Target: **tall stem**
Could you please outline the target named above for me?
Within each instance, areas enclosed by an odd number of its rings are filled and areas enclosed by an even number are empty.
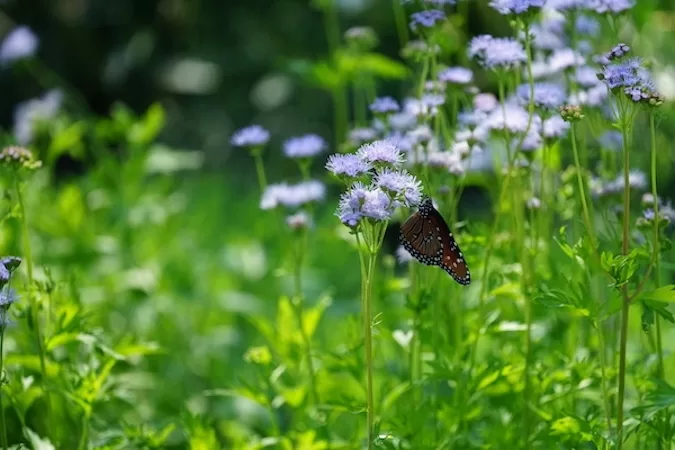
[[[85,450],[87,447],[87,439],[89,426],[89,422],[90,414],[85,412],[82,418],[82,428],[81,432],[78,446],[78,450]]]
[[[624,412],[623,412],[625,392],[626,364],[627,340],[629,319],[630,299],[628,291],[628,285],[626,282],[622,288],[623,299],[622,303],[620,332],[619,355],[618,386],[617,415],[617,449],[621,450],[623,446],[623,424]],[[627,256],[629,249],[630,215],[630,186],[629,181],[630,155],[629,128],[632,124],[627,116],[627,112],[624,107],[621,116],[621,125],[623,141],[623,166],[624,184],[623,209],[622,244],[622,254]]]
[[[266,189],[267,185],[266,175],[262,158],[262,148],[257,148],[252,150],[252,154],[254,159],[256,170],[258,182],[261,193]]]
[[[3,450],[8,450],[8,440],[3,398],[4,374],[4,337],[5,323],[4,312],[0,316],[0,332],[0,414],[2,437]]]
[[[17,174],[14,179],[17,198],[21,219],[22,236],[26,265],[28,289],[27,290],[31,312],[31,318],[34,327],[36,343],[38,348],[40,364],[43,382],[47,380],[47,375],[44,348],[41,335],[37,301],[33,291],[33,263],[28,224],[25,209],[25,205],[21,189],[19,178]]]
[[[374,438],[374,425],[375,409],[373,389],[373,362],[372,339],[372,284],[377,255],[377,251],[369,251],[367,272],[365,282],[363,306],[364,306],[364,328],[365,350],[367,377],[367,446],[368,450],[372,450]]]
[[[574,158],[580,199],[582,206],[586,228],[590,238],[593,249],[596,250],[596,245],[595,230],[589,211],[586,195],[585,184],[582,175],[582,170],[576,140],[576,126],[573,121],[570,128],[571,130],[571,138]]]

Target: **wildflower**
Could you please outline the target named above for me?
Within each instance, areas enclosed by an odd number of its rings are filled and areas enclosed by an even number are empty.
[[[589,88],[598,85],[600,82],[597,77],[596,72],[592,67],[586,66],[581,66],[576,68],[575,75],[575,79],[578,84],[582,87]]]
[[[57,90],[51,90],[41,97],[28,100],[17,105],[14,111],[14,134],[19,144],[23,145],[27,145],[33,141],[36,131],[38,125],[51,119],[57,114],[61,106],[63,95],[61,91]]]
[[[398,112],[400,109],[398,102],[394,99],[390,97],[383,97],[379,98],[376,98],[373,102],[369,107],[372,112],[378,114],[388,114]]]
[[[389,197],[382,189],[375,187],[367,187],[360,183],[355,183],[349,190],[342,194],[336,214],[340,219],[343,224],[353,228],[364,218],[380,221],[387,220],[391,218],[393,211],[393,206]]]
[[[286,223],[289,228],[294,231],[301,231],[310,228],[312,225],[312,220],[310,216],[306,212],[302,211],[298,211],[297,213],[290,215],[286,217]]]
[[[376,130],[372,128],[365,127],[363,128],[356,128],[349,131],[348,135],[348,139],[350,143],[356,146],[362,145],[364,143],[370,142],[376,139],[378,134]]]
[[[562,48],[554,51],[548,59],[548,69],[552,74],[560,72],[570,68],[579,66],[585,63],[584,57],[570,48]]]
[[[0,46],[0,64],[5,65],[20,59],[32,57],[36,53],[39,43],[38,39],[31,29],[25,26],[19,26],[8,33]]]
[[[541,208],[541,200],[536,197],[532,197],[527,200],[527,208],[530,209],[537,210]]]
[[[399,263],[402,264],[408,263],[414,259],[410,253],[401,245],[396,249],[396,257]]]
[[[576,20],[575,25],[577,32],[584,35],[593,36],[598,36],[600,29],[600,25],[598,21],[594,18],[586,15],[579,15]]]
[[[329,158],[326,164],[326,169],[335,175],[339,176],[341,175],[351,177],[357,177],[362,174],[366,173],[372,169],[372,164],[369,162],[354,154],[332,154]]]
[[[543,137],[548,139],[561,138],[566,134],[570,127],[569,123],[562,118],[561,116],[555,115],[543,121],[542,130]]]
[[[607,13],[620,13],[632,8],[634,5],[634,0],[590,0],[586,2],[587,8],[593,10],[598,13],[602,14]]]
[[[478,127],[466,129],[462,129],[458,130],[455,134],[455,139],[458,141],[465,141],[470,144],[474,144],[478,142],[486,142],[489,136],[488,129],[484,126],[478,126]]]
[[[308,203],[322,200],[325,196],[326,189],[323,183],[315,180],[311,180],[292,185],[284,183],[269,185],[263,193],[260,204],[260,208],[264,210],[273,209],[279,206],[284,206],[288,208],[296,208]]]
[[[421,201],[422,196],[421,189],[421,184],[414,176],[403,170],[395,170],[385,169],[378,173],[374,180],[374,184],[386,192],[390,193],[392,197],[401,200],[405,206],[413,206],[418,205]]]
[[[469,46],[468,55],[484,67],[490,69],[511,69],[517,67],[521,64],[526,61],[527,57],[524,48],[520,42],[512,38],[497,38],[487,35],[480,35],[472,39]]]
[[[327,144],[323,138],[315,134],[308,134],[303,136],[291,138],[284,142],[283,149],[286,156],[290,158],[307,158],[315,156],[326,150]]]
[[[484,125],[494,130],[501,130],[513,133],[520,133],[525,132],[530,121],[528,112],[522,106],[509,102],[491,112]],[[540,119],[536,116],[532,118],[530,126],[536,125],[536,122]]]
[[[518,15],[535,12],[541,9],[545,5],[545,0],[492,0],[489,4],[493,9],[497,10],[500,14],[507,15],[511,14]]]
[[[4,147],[0,153],[0,164],[11,168],[15,170],[24,169],[33,170],[41,167],[41,161],[36,160],[32,152],[24,147],[15,146]]]
[[[231,136],[231,144],[237,147],[256,147],[263,146],[269,142],[270,134],[266,129],[259,125],[251,125],[249,126],[238,130]]]
[[[579,106],[571,105],[567,105],[560,107],[560,112],[562,119],[568,122],[575,122],[580,120],[585,116],[582,114],[582,110]]]
[[[12,304],[18,299],[18,297],[13,289],[4,289],[0,291],[0,310],[7,311]]]
[[[655,199],[654,195],[652,193],[646,192],[648,193],[644,193],[641,199],[641,202],[643,206],[652,206],[657,203],[660,203],[660,199],[658,198]]]
[[[495,109],[498,105],[497,98],[493,94],[489,93],[481,93],[476,95],[473,99],[473,104],[474,108],[478,111],[485,112],[489,112]]]
[[[622,58],[630,52],[630,48],[627,44],[620,43],[614,47],[607,53],[603,56],[608,60],[611,61]]]
[[[415,127],[417,123],[417,117],[413,114],[408,111],[405,111],[400,113],[390,115],[388,119],[389,120],[389,124],[394,130],[403,131],[411,129]]]
[[[370,27],[351,27],[345,33],[345,41],[353,48],[363,51],[369,51],[376,47],[378,43],[378,37],[374,30]]]
[[[464,85],[471,83],[473,80],[473,72],[469,69],[462,67],[451,67],[445,69],[441,71],[438,75],[439,80],[446,83],[451,83],[455,84]]]
[[[562,105],[566,98],[566,94],[564,89],[562,86],[552,83],[543,82],[534,84],[534,96],[532,100],[536,107],[547,110],[558,108]],[[531,101],[530,94],[530,84],[522,84],[517,89],[517,94],[523,103],[527,104]]]
[[[623,137],[620,131],[611,130],[606,132],[599,137],[598,141],[602,148],[608,150],[616,151],[620,150],[623,146]]]
[[[450,170],[450,168],[461,164],[461,159],[459,154],[454,152],[446,151],[438,151],[429,153],[427,159],[427,163],[429,167],[436,168],[441,168],[446,170]]]
[[[357,155],[364,161],[371,164],[380,164],[398,166],[403,162],[403,156],[396,146],[388,140],[379,140],[372,143],[365,144],[359,148]]]
[[[419,27],[426,28],[430,28],[434,26],[439,22],[445,21],[446,16],[444,12],[440,10],[435,9],[431,9],[418,12],[411,14],[410,27],[412,31],[418,31]]]
[[[575,9],[579,9],[585,6],[586,0],[548,0],[547,7],[558,11],[562,11]]]
[[[541,148],[543,144],[542,137],[540,133],[534,130],[530,130],[522,141],[521,146],[519,150],[523,152],[532,152],[537,150]],[[514,148],[520,142],[518,138],[514,142]]]

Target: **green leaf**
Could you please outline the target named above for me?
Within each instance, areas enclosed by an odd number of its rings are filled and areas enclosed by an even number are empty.
[[[51,351],[57,348],[68,344],[74,342],[92,342],[96,338],[89,334],[83,333],[71,332],[69,333],[61,333],[50,337],[46,344],[46,350]]]
[[[392,389],[388,391],[388,392],[383,399],[380,409],[383,413],[391,409],[399,398],[411,388],[410,382],[403,382]]]
[[[148,109],[140,121],[133,124],[129,130],[127,137],[130,143],[140,146],[146,146],[154,141],[164,126],[165,122],[165,113],[163,107],[158,103],[153,103]]]
[[[381,78],[389,80],[400,80],[404,79],[409,75],[409,71],[407,67],[401,63],[386,56],[378,53],[368,53],[362,54],[358,61],[358,71],[366,73]]]
[[[641,295],[639,297],[644,299],[663,302],[670,303],[675,302],[675,285],[669,285],[663,286],[651,291],[645,292]]]

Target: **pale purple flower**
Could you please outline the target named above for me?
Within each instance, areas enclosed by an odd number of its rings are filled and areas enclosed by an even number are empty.
[[[292,185],[284,183],[269,185],[263,193],[260,204],[260,208],[264,210],[273,209],[279,206],[283,206],[289,208],[296,208],[308,203],[320,201],[325,197],[326,189],[324,184],[319,181],[313,180],[307,181]]]
[[[555,115],[543,121],[543,128],[542,133],[545,138],[550,139],[559,138],[565,136],[570,127],[570,123],[566,121],[559,115]]]
[[[63,98],[63,93],[59,90],[50,90],[41,97],[28,100],[17,105],[14,111],[14,134],[18,143],[22,145],[28,145],[34,138],[36,128],[40,123],[48,121],[56,116],[61,106]]]
[[[448,83],[463,85],[470,84],[473,80],[473,72],[469,69],[462,67],[451,67],[443,70],[438,74],[438,79],[443,82]]]
[[[383,97],[379,98],[376,98],[373,102],[369,107],[372,112],[379,114],[386,114],[395,113],[399,111],[400,107],[397,101],[391,97]]]
[[[438,23],[444,21],[446,18],[444,11],[433,9],[417,12],[412,14],[411,15],[410,27],[412,31],[417,31],[420,27],[425,28],[430,28],[434,26]]]
[[[536,210],[540,208],[541,206],[541,201],[538,197],[532,197],[527,200],[527,205],[528,209],[532,209]]]
[[[15,290],[11,289],[2,289],[0,292],[0,310],[7,311],[12,304],[18,300],[18,296]]]
[[[326,164],[326,169],[330,172],[337,176],[357,177],[368,172],[368,171],[372,169],[372,164],[364,160],[355,154],[332,154],[329,158]]]
[[[364,218],[380,221],[389,220],[393,214],[394,206],[390,198],[382,189],[375,187],[367,187],[360,183],[356,183],[345,192],[341,196],[336,214],[342,223],[354,229],[360,222]]]
[[[291,230],[296,231],[307,229],[312,227],[313,222],[311,217],[306,212],[302,211],[297,212],[286,217],[286,224]]]
[[[536,11],[542,8],[545,4],[545,0],[492,0],[488,5],[500,13],[506,15],[518,15]]]
[[[17,60],[31,57],[36,53],[39,43],[38,38],[28,26],[20,26],[15,28],[7,34],[0,46],[0,64],[5,65],[13,62]]]
[[[620,13],[632,8],[635,2],[632,0],[588,0],[586,3],[586,7],[597,12],[602,14],[607,13]]]
[[[549,110],[558,108],[566,101],[566,94],[564,88],[558,84],[543,82],[539,83],[535,83],[533,91],[534,91],[533,103],[538,108]],[[530,100],[530,84],[524,84],[517,87],[517,94],[523,105],[524,104],[529,104]]]
[[[602,148],[607,150],[616,151],[622,149],[623,145],[623,138],[621,132],[613,130],[606,132],[599,137],[598,141]]]
[[[528,111],[521,106],[508,101],[503,107],[499,107],[492,111],[486,120],[485,125],[494,130],[501,130],[513,133],[523,133],[527,128],[529,117]],[[536,129],[540,120],[539,116],[534,116],[531,121],[530,128]]]
[[[515,39],[511,38],[497,38],[487,35],[481,35],[472,39],[469,46],[468,55],[484,67],[490,69],[511,69],[519,66],[526,61],[527,57],[524,49],[521,43]]]
[[[485,112],[489,112],[493,110],[498,107],[498,102],[497,97],[490,93],[481,93],[476,95],[473,99],[473,105],[476,110]]]
[[[601,83],[597,76],[597,71],[591,67],[587,66],[577,67],[575,74],[575,79],[578,84],[583,87],[587,88],[595,86]]]
[[[263,146],[269,142],[270,134],[266,129],[259,125],[251,125],[249,126],[238,130],[231,136],[231,144],[238,147],[256,147]]]
[[[422,198],[421,185],[420,181],[416,179],[413,175],[403,170],[391,170],[386,168],[377,174],[374,180],[374,185],[386,192],[390,193],[393,198],[400,202],[405,206],[415,206],[419,204]]]
[[[567,69],[583,65],[585,63],[585,59],[582,55],[569,48],[562,48],[554,51],[548,59],[548,65],[551,74],[561,72]]]
[[[417,117],[413,114],[408,111],[404,111],[396,114],[393,114],[388,117],[389,125],[395,130],[401,131],[405,131],[414,128],[417,124]]]
[[[367,163],[372,164],[381,164],[395,166],[399,166],[403,161],[403,155],[394,144],[389,140],[380,140],[365,144],[360,147],[357,153],[358,157]]]
[[[586,0],[548,0],[547,4],[546,6],[550,8],[555,10],[562,11],[581,8],[585,6],[587,2]]]
[[[402,264],[408,263],[414,259],[412,255],[401,245],[397,248],[396,253],[396,257],[399,263]]]
[[[530,152],[535,151],[539,149],[543,146],[543,140],[541,134],[535,130],[531,129],[522,141],[522,146],[521,144],[520,150],[524,152]],[[514,148],[519,144],[521,137],[514,139],[513,146]]]
[[[361,128],[355,128],[349,131],[348,135],[348,139],[350,143],[356,146],[360,146],[364,143],[370,142],[376,139],[378,135],[377,130],[369,127],[365,127]]]
[[[286,156],[290,158],[306,158],[313,157],[323,152],[327,149],[327,143],[323,138],[315,134],[309,134],[303,136],[290,138],[284,142],[283,150]]]
[[[593,37],[598,35],[600,31],[600,25],[598,21],[594,18],[589,16],[583,15],[579,15],[576,20],[576,24],[575,25],[578,33],[587,35]]]

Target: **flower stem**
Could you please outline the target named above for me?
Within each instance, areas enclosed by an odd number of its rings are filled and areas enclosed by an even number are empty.
[[[89,425],[89,420],[90,414],[85,412],[82,417],[82,430],[81,432],[78,446],[78,450],[85,450],[87,447],[87,440]]]
[[[372,339],[372,284],[377,255],[377,253],[370,251],[369,254],[367,271],[365,283],[363,304],[364,308],[364,328],[365,350],[367,377],[367,446],[368,450],[372,450],[374,438],[373,434],[374,430],[374,422],[375,410],[373,390],[373,362]]]
[[[403,8],[403,3],[397,0],[393,0],[393,5],[395,21],[399,40],[401,47],[403,47],[408,43],[409,37],[405,12]]]
[[[267,184],[266,176],[263,162],[262,157],[262,149],[258,148],[252,150],[252,155],[254,159],[258,181],[259,186],[261,193],[265,191]]]
[[[570,128],[571,130],[571,139],[576,170],[579,194],[584,216],[584,219],[588,234],[591,240],[591,244],[594,250],[596,250],[597,241],[595,237],[595,231],[588,207],[585,189],[585,184],[582,175],[581,165],[576,140],[576,125],[573,121]]]
[[[47,375],[44,349],[41,334],[37,301],[33,291],[33,264],[28,224],[25,209],[25,205],[18,175],[15,178],[15,188],[20,212],[24,252],[26,264],[27,277],[28,287],[27,291],[31,312],[31,319],[33,324],[38,351],[43,382],[47,380]]]
[[[618,386],[617,413],[617,450],[621,450],[623,446],[623,427],[626,368],[626,362],[627,342],[630,302],[630,298],[628,292],[628,285],[626,282],[622,287],[622,293],[623,297],[621,315],[619,351]],[[623,141],[623,171],[624,179],[623,212],[622,241],[622,255],[627,255],[629,250],[630,214],[630,185],[629,181],[630,159],[630,146],[629,137],[630,135],[629,128],[631,126],[624,107],[621,116],[621,125]]]
[[[5,414],[3,400],[4,372],[4,336],[5,324],[4,317],[0,316],[1,323],[0,324],[0,418],[1,424],[2,440],[3,450],[7,450],[9,446],[8,445],[8,434],[6,424]]]

